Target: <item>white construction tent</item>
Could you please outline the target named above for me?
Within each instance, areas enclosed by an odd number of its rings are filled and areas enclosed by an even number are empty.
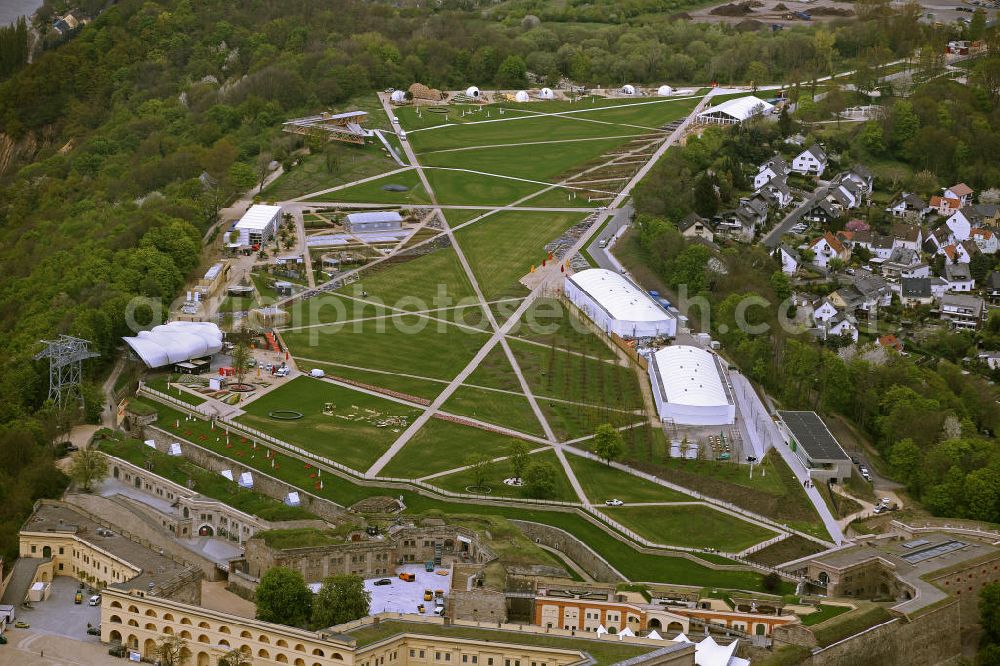
[[[156,368],[216,354],[222,349],[222,332],[216,324],[208,322],[175,321],[155,327],[148,331],[140,331],[135,337],[122,337],[126,343],[149,368]]]
[[[515,93],[515,102],[529,102],[529,96],[527,91],[522,90]]]
[[[671,86],[667,85],[660,85],[657,90],[657,96],[669,96],[673,94],[674,90]]]
[[[243,245],[263,244],[275,235],[279,224],[282,211],[281,206],[261,205],[252,205],[233,228],[238,233],[239,243]]]
[[[406,100],[406,95],[405,91],[401,90],[396,90],[391,93],[390,98],[391,102],[397,104],[403,104]]]
[[[745,96],[723,102],[716,106],[707,109],[698,114],[698,118],[704,122],[720,124],[737,124],[756,116],[770,113],[775,107],[771,104],[755,96]]]
[[[480,89],[475,86],[471,86],[467,88],[465,93],[468,97],[477,99],[480,97],[481,93]]]
[[[652,354],[648,368],[658,414],[663,421],[670,421],[679,425],[726,425],[735,423],[735,405],[733,396],[723,375],[722,360],[715,354],[702,348],[686,345],[676,345],[663,348]]]
[[[543,87],[539,92],[538,95],[540,99],[551,100],[555,98],[555,95],[552,89],[547,87]]]
[[[677,319],[640,287],[623,275],[606,269],[587,269],[568,277],[565,282],[564,291],[567,298],[605,332],[614,333],[622,337],[676,337]]]
[[[252,489],[254,484],[254,480],[252,474],[249,472],[244,472],[240,475],[238,483],[241,487],[245,488]]]
[[[621,91],[623,95],[629,96],[633,96],[637,94],[637,90],[632,84],[627,84],[622,87]]]

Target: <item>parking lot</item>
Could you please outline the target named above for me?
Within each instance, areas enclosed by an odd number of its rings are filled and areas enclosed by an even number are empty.
[[[446,596],[450,592],[452,571],[439,566],[435,572],[426,572],[423,564],[418,565],[405,565],[398,567],[395,575],[382,577],[391,580],[391,584],[379,586],[373,585],[379,578],[365,580],[365,588],[372,593],[370,613],[390,612],[413,613],[417,612],[417,606],[424,603],[427,614],[433,613],[434,601],[424,602],[424,590],[443,590]],[[415,582],[406,582],[398,578],[398,574],[403,572],[415,574]],[[439,575],[436,571],[445,571],[448,575]]]
[[[100,622],[100,608],[88,606],[89,594],[85,588],[83,604],[74,604],[74,597],[80,583],[69,577],[59,576],[52,582],[50,597],[45,601],[34,603],[32,608],[17,608],[18,619],[28,623],[32,632],[64,636],[86,642],[99,642],[99,637],[87,635],[87,623],[97,626]]]

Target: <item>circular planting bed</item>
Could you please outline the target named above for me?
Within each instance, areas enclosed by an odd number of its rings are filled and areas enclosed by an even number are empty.
[[[493,490],[489,487],[483,487],[481,488],[477,486],[467,486],[465,488],[466,492],[473,494],[484,495],[490,494]]]
[[[231,392],[244,393],[248,393],[256,390],[256,387],[250,384],[242,383],[234,383],[226,386],[225,388]]]
[[[427,112],[443,114],[448,112],[450,108],[446,105],[442,106],[434,106],[424,107]]]
[[[303,418],[303,414],[300,412],[292,410],[276,410],[268,412],[268,416],[273,419],[289,421]]]

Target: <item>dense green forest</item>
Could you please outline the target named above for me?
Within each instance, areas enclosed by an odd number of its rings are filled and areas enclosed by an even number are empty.
[[[124,0],[114,3],[91,0],[76,5],[95,19],[67,41],[45,41],[29,66],[8,65],[0,80],[0,348],[7,362],[0,378],[0,456],[30,439],[42,461],[54,431],[47,427],[45,367],[31,360],[40,339],[66,333],[90,339],[103,358],[87,365],[88,380],[99,381],[126,330],[125,313],[135,296],[170,300],[200,263],[201,240],[216,221],[220,208],[254,184],[260,159],[286,161],[302,140],[278,133],[281,120],[328,107],[347,108],[375,90],[421,82],[440,88],[528,85],[527,74],[550,83],[567,77],[585,86],[643,83],[700,84],[810,78],[850,65],[905,55],[925,43],[938,50],[950,34],[919,27],[915,9],[892,10],[886,1],[858,3],[860,20],[771,32],[739,32],[729,27],[672,21],[659,4],[622,5],[613,22],[575,23],[540,10],[532,18],[512,4],[445,2],[432,7],[351,0],[318,3],[313,0]],[[0,515],[0,550],[11,553],[10,533],[29,499],[52,491],[57,484],[21,474],[17,483],[0,483],[9,515]],[[20,59],[18,27],[3,42],[4,63]],[[48,0],[38,14],[43,29],[67,4]]]

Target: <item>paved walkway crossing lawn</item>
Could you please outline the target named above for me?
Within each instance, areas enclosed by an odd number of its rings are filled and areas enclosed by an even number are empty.
[[[312,452],[363,471],[386,450],[398,435],[418,414],[418,410],[381,398],[338,386],[327,381],[303,377],[298,377],[247,405],[245,414],[239,417],[237,421]],[[295,420],[278,420],[268,415],[274,410],[293,410],[303,414],[303,418]],[[405,424],[383,424],[392,417],[405,419]],[[330,415],[323,413],[328,404],[333,407]]]
[[[326,363],[318,363],[311,360],[301,358],[296,360],[300,370],[316,367],[324,370],[328,377],[338,377],[399,392],[408,396],[432,400],[441,393],[447,384],[447,379],[433,380],[407,376],[395,372],[371,370]]]
[[[529,465],[535,463],[549,463],[556,471],[556,482],[553,494],[545,499],[575,502],[579,501],[552,449],[532,454],[529,458]],[[515,497],[524,498],[528,497],[525,489],[504,484],[503,480],[514,475],[507,461],[500,461],[493,465],[487,478],[487,483],[491,490],[488,497]],[[475,478],[472,470],[464,470],[450,475],[431,479],[430,483],[446,490],[457,492],[469,492],[466,488],[474,484]],[[509,450],[509,446],[499,454],[504,456]]]
[[[355,297],[361,296],[367,300],[381,303],[389,307],[407,310],[422,310],[456,306],[463,299],[470,299],[468,303],[475,303],[473,290],[462,269],[455,251],[451,248],[432,249],[434,246],[423,246],[424,255],[383,262],[370,271],[362,271],[357,282],[346,288],[345,293]]]
[[[415,170],[411,169],[355,185],[329,192],[308,197],[304,201],[375,203],[406,205],[427,204],[429,199],[423,186],[420,182]],[[406,187],[405,191],[386,190],[382,188],[389,185]]]
[[[429,421],[380,472],[380,476],[403,478],[418,478],[470,464],[473,457],[484,454],[493,458],[507,455],[514,440],[509,437],[481,429],[435,418]],[[465,492],[463,487],[458,492]],[[504,462],[496,465],[503,466]]]
[[[426,169],[425,174],[436,195],[439,205],[478,205],[503,206],[534,193],[545,186],[548,181],[539,182],[529,182],[534,179],[520,180],[493,174],[485,169],[477,169],[474,164],[467,166],[468,171],[438,168]],[[473,173],[480,170],[484,173]]]
[[[736,552],[777,535],[774,532],[704,505],[680,506],[627,506],[605,509],[608,516],[652,542],[697,548],[713,548],[729,552]]]
[[[597,504],[602,504],[607,500],[616,498],[626,502],[672,502],[697,501],[694,497],[632,475],[601,462],[579,456],[567,454],[568,460],[585,491],[589,500]]]

